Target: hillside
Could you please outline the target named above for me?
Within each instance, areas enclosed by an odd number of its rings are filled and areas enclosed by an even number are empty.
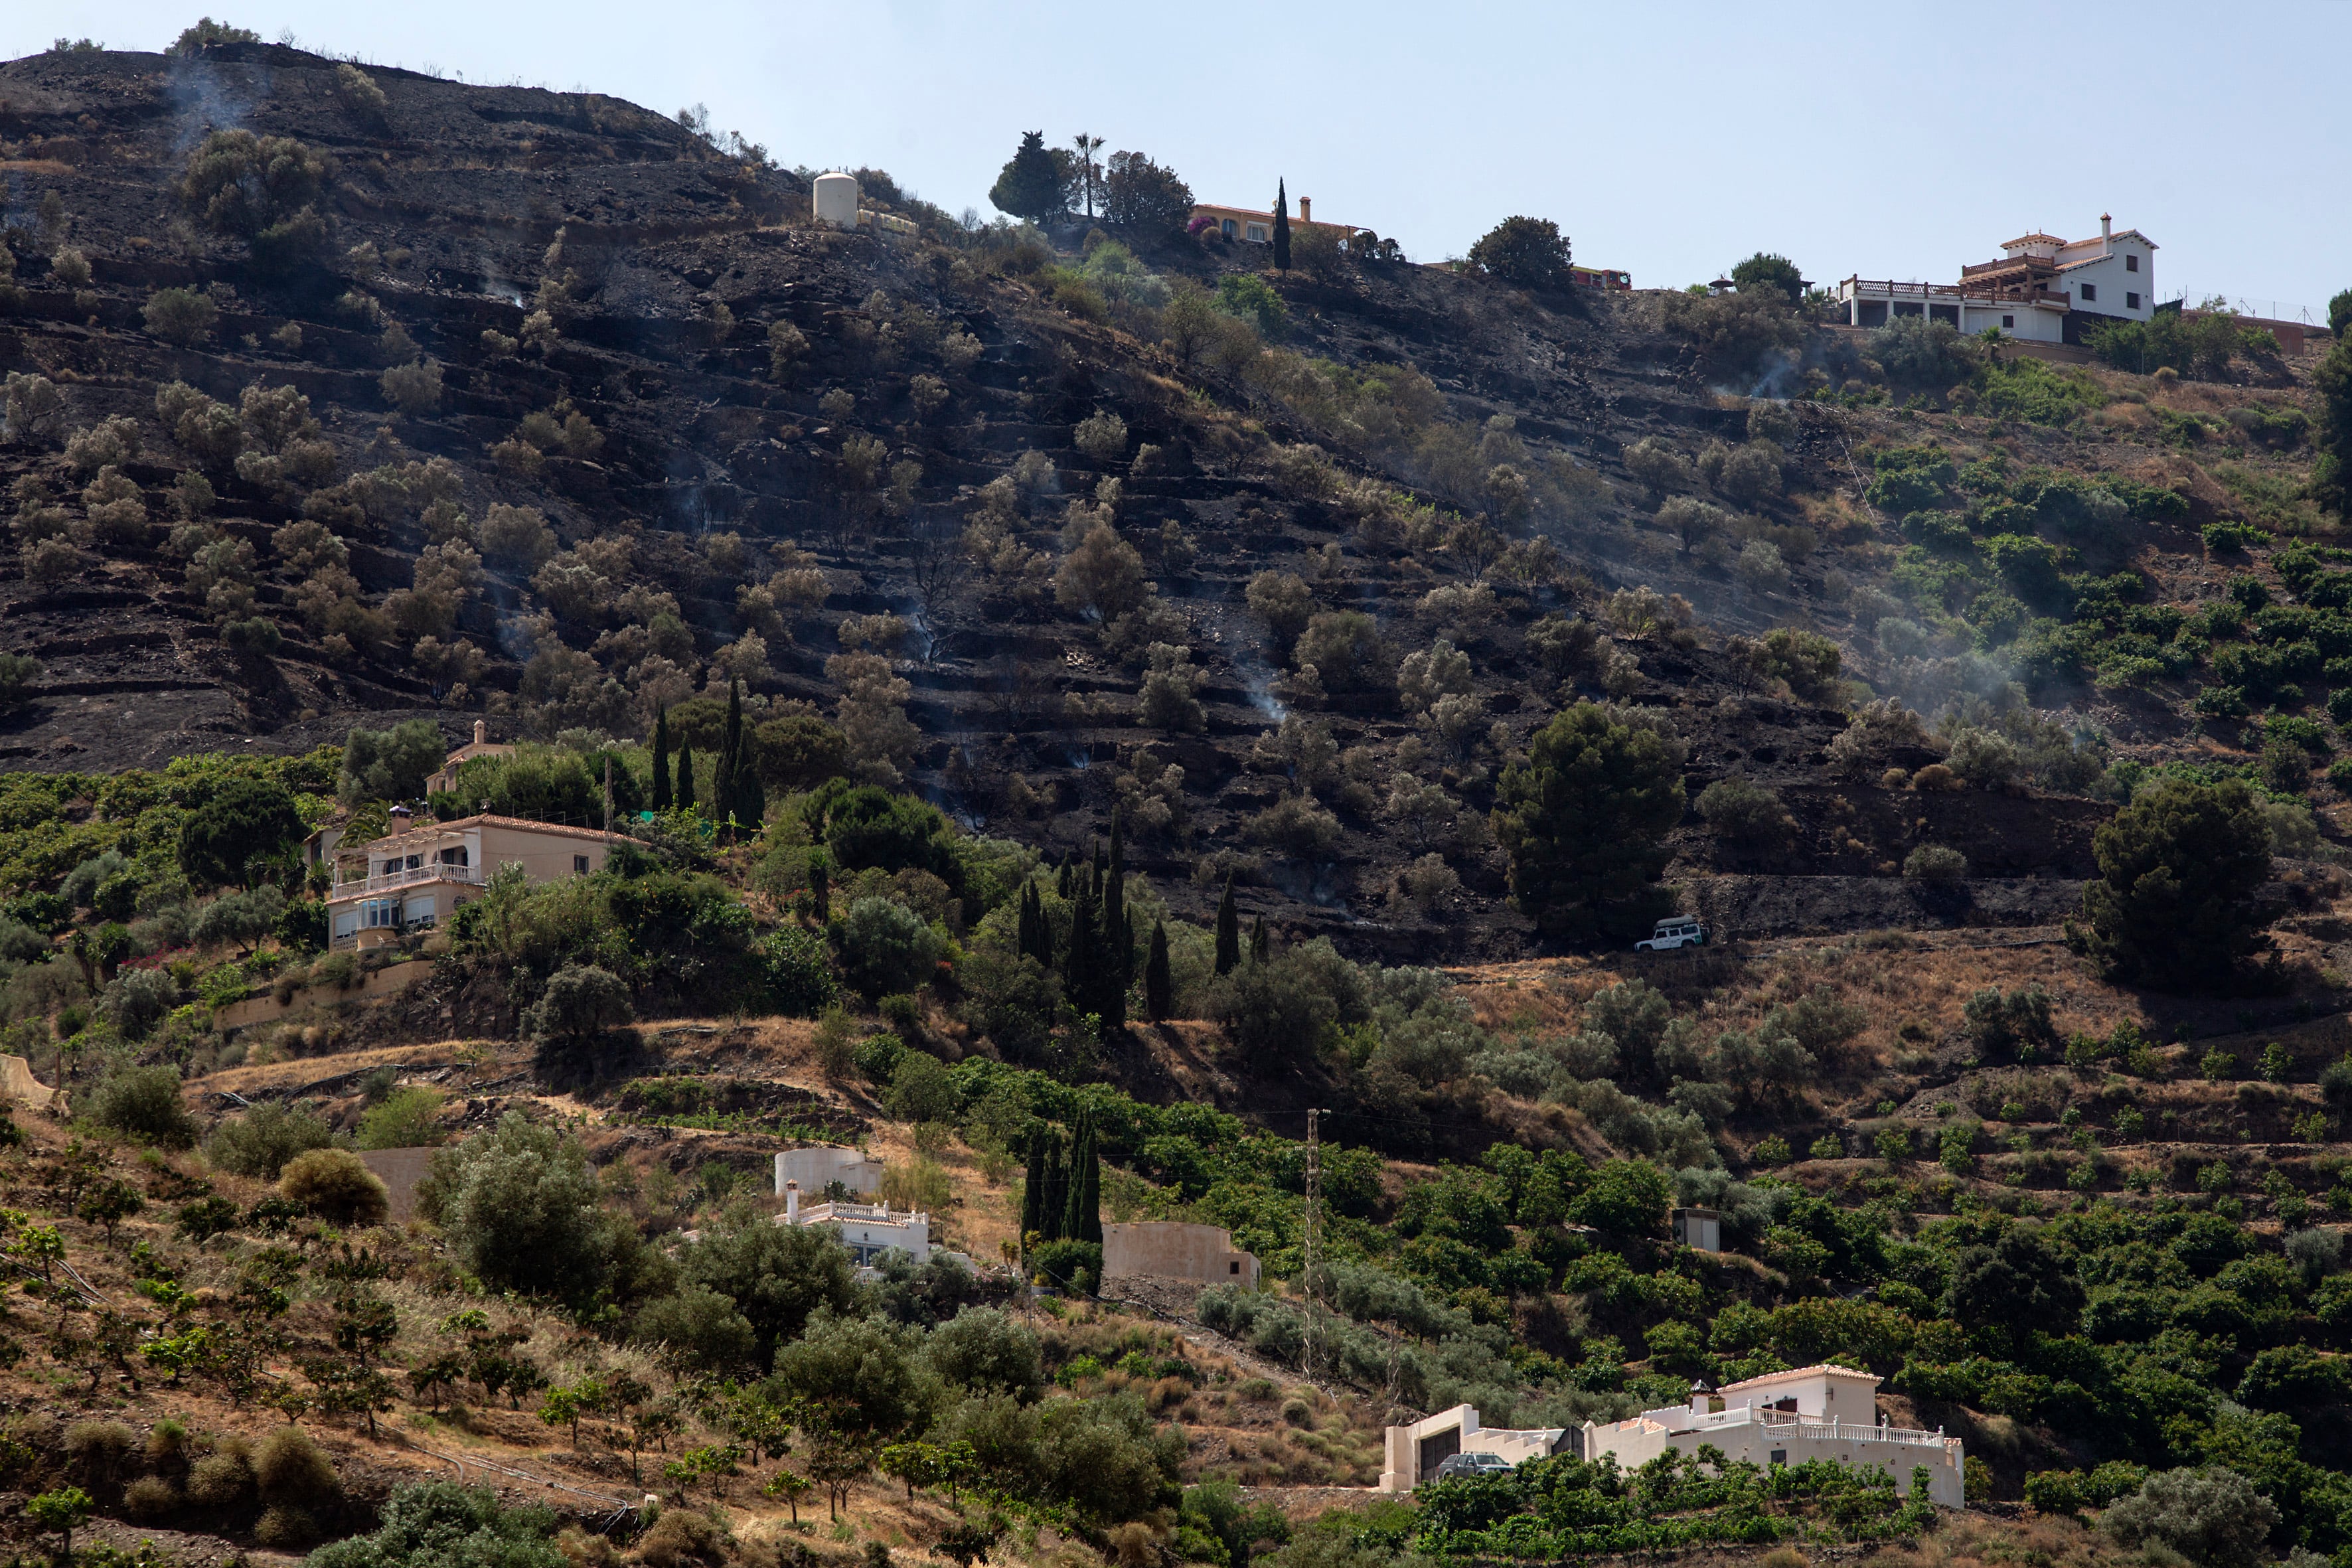
[[[0,1132],[0,1244],[24,1290],[0,1317],[0,1464],[10,1541],[113,1551],[375,1568],[449,1542],[453,1566],[965,1562],[1358,1568],[1685,1552],[1704,1561],[2352,1565],[2347,880],[2352,600],[2333,441],[2346,351],[2294,358],[2226,316],[2173,317],[2079,366],[1916,323],[1858,333],[1780,291],[1597,293],[1304,237],[1283,272],[1255,246],[1080,221],[972,226],[864,169],[857,230],[813,224],[809,180],[751,146],[604,96],[488,88],[193,35],[169,57],[67,48],[0,66],[0,449],[16,552],[0,559],[0,1043],[40,1081]],[[1466,1400],[1494,1426],[1612,1421],[1716,1384],[1832,1358],[1880,1374],[1883,1414],[1965,1438],[1969,1509],[1949,1515],[1836,1468],[1540,1466],[1381,1500],[1381,1427]],[[607,784],[629,843],[569,879],[502,871],[439,925],[331,941],[329,827],[351,871],[395,815],[600,823]],[[857,1274],[824,1231],[776,1226],[775,1152],[853,1142],[887,1161],[886,1194],[973,1262]],[[1099,1289],[1103,1221],[1213,1223],[1264,1263],[1265,1290]],[[440,1150],[411,1219],[345,1151]],[[1698,950],[1629,951],[1670,910],[1711,923]],[[475,725],[521,748],[425,784]],[[1674,1245],[1667,1213],[1720,1210],[1722,1253]]]

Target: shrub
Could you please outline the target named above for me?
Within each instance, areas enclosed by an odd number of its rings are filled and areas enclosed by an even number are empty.
[[[428,1562],[437,1568],[572,1568],[572,1561],[551,1540],[557,1521],[550,1510],[538,1507],[504,1508],[490,1489],[436,1481],[397,1486],[382,1510],[381,1524],[373,1533],[335,1542],[319,1549],[306,1560],[307,1568],[405,1568]]]
[[[933,1331],[924,1347],[925,1359],[947,1384],[977,1394],[1003,1393],[1026,1401],[1037,1397],[1044,1390],[1041,1352],[1036,1335],[1018,1321],[995,1309],[969,1308]]]
[[[128,969],[121,972],[100,1001],[100,1013],[129,1041],[143,1040],[179,1002],[179,986],[168,973],[150,969]]]
[[[150,1521],[165,1517],[177,1510],[182,1503],[181,1494],[170,1482],[159,1477],[146,1476],[133,1480],[125,1489],[123,1500],[125,1511],[135,1519]]]
[[[755,1363],[768,1364],[778,1345],[798,1337],[817,1310],[847,1311],[856,1300],[853,1257],[829,1229],[773,1225],[764,1215],[744,1215],[730,1221],[684,1248],[677,1260],[681,1289],[703,1289],[730,1298],[760,1339]]]
[[[210,336],[218,318],[218,309],[207,296],[186,288],[172,287],[157,290],[147,301],[142,312],[148,332],[183,348],[190,347]]]
[[[953,1121],[961,1110],[961,1102],[954,1078],[939,1059],[917,1049],[903,1052],[893,1072],[885,1101],[893,1119],[912,1123]]]
[[[2000,1060],[2019,1054],[2022,1047],[2054,1045],[2058,1037],[2051,1018],[2051,998],[2038,984],[2004,994],[1997,988],[1981,988],[1971,995],[1963,1009],[1963,1028],[1980,1056]]]
[[[593,1044],[609,1031],[634,1019],[628,987],[617,975],[599,965],[568,964],[550,978],[541,999],[527,1011],[526,1026],[538,1045],[578,1049]]]
[[[440,1091],[421,1086],[397,1089],[363,1114],[356,1142],[362,1151],[432,1146],[446,1141],[439,1121],[439,1110],[446,1097]]]
[[[640,1310],[631,1328],[632,1337],[641,1342],[656,1345],[685,1364],[700,1371],[725,1373],[751,1364],[759,1348],[758,1334],[730,1298],[698,1286],[690,1286],[677,1294],[659,1299]]]
[[[681,1509],[664,1511],[638,1542],[638,1555],[648,1568],[680,1568],[681,1564],[695,1563],[714,1567],[728,1561],[728,1535],[723,1526],[703,1514]]]
[[[223,1441],[214,1453],[200,1458],[191,1467],[187,1494],[191,1501],[201,1508],[225,1510],[239,1506],[252,1496],[254,1483],[248,1444],[240,1436]]]
[[[354,1153],[343,1149],[325,1148],[308,1151],[289,1160],[281,1172],[278,1187],[281,1196],[341,1226],[381,1224],[389,1211],[389,1193],[383,1183]]]
[[[256,1447],[251,1460],[257,1489],[265,1504],[310,1508],[331,1499],[340,1490],[340,1479],[329,1455],[298,1426],[288,1425],[275,1427]]]
[[[1357,611],[1325,611],[1313,615],[1294,646],[1293,656],[1297,667],[1314,666],[1325,689],[1334,692],[1379,689],[1392,684],[1393,665],[1390,661],[1376,624],[1370,616]]]
[[[2253,1568],[2266,1557],[2265,1542],[2280,1514],[2246,1478],[2221,1467],[2175,1469],[2151,1477],[2136,1495],[2120,1500],[2101,1518],[2102,1528],[2126,1548],[2164,1545],[2200,1568]]]
[[[216,1168],[259,1180],[276,1182],[287,1162],[306,1152],[329,1146],[332,1141],[331,1130],[304,1101],[289,1105],[265,1101],[221,1122],[205,1141],[205,1151],[208,1162]]]
[[[179,1068],[167,1065],[121,1068],[104,1078],[89,1096],[86,1117],[94,1124],[133,1137],[147,1139],[165,1147],[182,1149],[193,1146],[197,1130],[182,1100],[182,1082]]]
[[[78,1421],[66,1428],[63,1440],[68,1460],[79,1479],[100,1483],[112,1480],[119,1466],[137,1443],[137,1434],[123,1423],[99,1419]]]
[[[1111,464],[1124,458],[1129,437],[1128,427],[1120,416],[1107,410],[1097,410],[1094,415],[1076,426],[1073,434],[1074,446],[1098,464]]]
[[[418,1193],[419,1211],[443,1226],[457,1262],[494,1288],[571,1299],[586,1297],[606,1283],[623,1239],[604,1220],[599,1189],[579,1141],[509,1111],[495,1129],[436,1153]]]
[[[385,400],[404,414],[418,416],[434,412],[440,406],[443,390],[443,368],[437,362],[421,359],[410,363],[387,369],[379,376],[379,384]]]
[[[945,949],[940,937],[919,915],[900,903],[878,897],[866,897],[856,900],[832,933],[846,980],[870,999],[892,993],[909,992],[930,978]]]
[[[1716,781],[1702,791],[1696,803],[1696,811],[1717,836],[1735,843],[1756,844],[1769,842],[1784,836],[1791,823],[1776,792],[1737,776]]]
[[[1360,973],[1333,950],[1327,938],[1286,950],[1267,962],[1244,962],[1213,984],[1206,1011],[1224,1026],[1244,1052],[1303,1057],[1313,1053],[1331,1025],[1361,1022],[1368,1013],[1367,1001]]]
[[[1906,879],[1935,881],[1952,880],[1967,877],[1969,867],[1966,856],[1947,846],[1923,844],[1912,850],[1904,859],[1902,872]]]

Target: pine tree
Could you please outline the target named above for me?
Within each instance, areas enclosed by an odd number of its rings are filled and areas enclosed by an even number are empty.
[[[682,811],[692,811],[696,809],[695,770],[690,744],[682,742],[679,748],[675,801],[676,808]]]
[[[1234,898],[1233,876],[1229,873],[1216,914],[1214,971],[1219,977],[1228,973],[1239,964],[1241,955],[1238,914]]]
[[[1250,939],[1250,955],[1252,963],[1261,964],[1267,963],[1270,958],[1270,935],[1264,916],[1259,916],[1254,923]]]
[[[1155,921],[1144,973],[1144,999],[1147,1017],[1155,1024],[1168,1018],[1173,1013],[1172,979],[1165,921]]]
[[[1015,154],[1003,167],[988,195],[992,205],[1012,216],[1041,224],[1061,214],[1066,207],[1064,178],[1058,163],[1045,144],[1042,132],[1023,132]]]
[[[651,807],[657,814],[667,811],[673,804],[669,755],[670,746],[667,720],[667,710],[666,706],[657,711],[652,754]]]
[[[1291,261],[1290,229],[1286,204],[1286,191],[1283,181],[1278,178],[1277,200],[1276,205],[1273,235],[1274,260],[1277,271],[1286,273]]]

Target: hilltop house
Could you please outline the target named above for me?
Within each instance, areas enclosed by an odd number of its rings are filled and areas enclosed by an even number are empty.
[[[1832,1365],[1814,1365],[1729,1384],[1713,1394],[1695,1384],[1688,1405],[1649,1410],[1629,1420],[1603,1425],[1587,1423],[1580,1431],[1580,1450],[1588,1460],[1613,1454],[1620,1468],[1632,1470],[1668,1451],[1695,1455],[1702,1446],[1713,1446],[1731,1462],[1792,1466],[1817,1459],[1887,1471],[1906,1493],[1914,1468],[1927,1468],[1932,1500],[1946,1507],[1963,1507],[1965,1469],[1962,1440],[1941,1433],[1887,1426],[1875,1409],[1876,1375]]]
[[[514,745],[490,742],[487,740],[487,724],[483,720],[474,721],[472,742],[449,752],[441,769],[425,779],[425,790],[427,798],[437,793],[452,792],[456,789],[459,771],[466,763],[477,757],[486,756],[505,757],[515,755],[517,749]]]
[[[1263,244],[1272,243],[1275,219],[1272,212],[1207,204],[1196,204],[1192,209],[1192,221],[1196,226],[1204,220],[1229,239]],[[1340,230],[1344,236],[1356,233],[1354,226],[1335,224],[1311,219],[1311,197],[1302,196],[1297,199],[1297,214],[1291,221],[1294,228],[1318,226]]]
[[[2136,229],[2113,232],[2111,216],[2102,214],[2100,236],[2071,242],[2038,231],[2004,243],[2000,259],[1963,267],[1958,283],[1939,284],[1846,279],[1837,295],[1853,327],[1878,327],[1905,315],[1945,321],[1968,335],[1991,329],[2024,341],[2082,345],[2088,331],[2109,322],[2149,320],[2155,312],[2154,243]]]

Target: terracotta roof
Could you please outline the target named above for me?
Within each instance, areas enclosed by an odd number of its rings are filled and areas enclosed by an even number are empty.
[[[2037,232],[2028,234],[2002,243],[2002,247],[2041,242],[2062,245],[2065,243],[2060,237]]]
[[[628,834],[490,814],[479,815],[413,826],[349,848],[342,852],[356,856],[364,851],[373,851],[383,846],[406,843],[410,840],[443,837],[469,827],[497,826],[610,843],[636,842]]]
[[[1736,1390],[1775,1384],[1816,1374],[1832,1374],[1865,1379],[1874,1385],[1884,1380],[1876,1375],[1844,1367],[1822,1363],[1777,1373],[1765,1374],[1722,1386],[1715,1392],[1721,1394]]]

